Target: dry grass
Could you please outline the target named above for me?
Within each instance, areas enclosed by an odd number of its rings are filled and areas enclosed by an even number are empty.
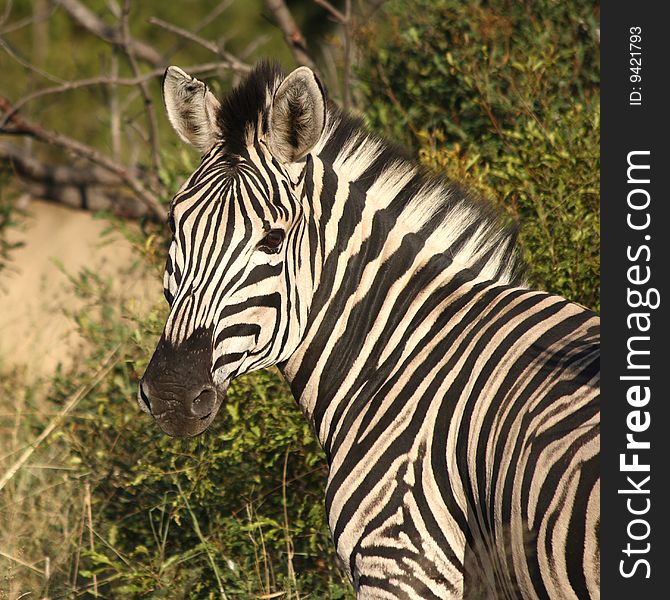
[[[55,416],[38,384],[26,385],[25,378],[17,369],[0,377],[0,473],[13,472],[0,493],[0,572],[4,574],[0,580],[0,598],[10,600],[22,598],[48,598],[53,577],[61,578],[72,569],[71,550],[78,542],[84,510],[82,480],[77,467],[70,462],[70,453],[59,440],[56,430],[37,447],[33,446],[40,433]],[[17,460],[32,447],[33,451],[16,469]]]
[[[71,315],[84,304],[72,294],[73,281],[56,266],[54,257],[74,273],[83,265],[95,266],[115,281],[114,288],[123,287],[124,295],[137,292],[139,283],[120,271],[133,263],[132,245],[120,236],[102,237],[107,222],[35,201],[30,207],[30,220],[26,228],[13,232],[27,244],[11,255],[11,274],[5,279],[6,289],[0,290],[0,309],[3,335],[0,361],[0,599],[65,597],[63,590],[76,589],[82,551],[90,551],[93,529],[88,526],[96,521],[86,489],[90,476],[77,461],[63,430],[96,417],[78,408],[78,403],[114,366],[110,355],[96,374],[77,374],[83,385],[63,402],[55,403],[50,399],[57,362],[64,362],[63,373],[83,369],[83,359],[91,351],[76,334],[77,326]],[[142,289],[138,295],[144,299],[150,295]],[[65,306],[70,308],[71,316],[62,313]],[[151,288],[160,289],[157,281]],[[74,590],[69,597],[78,597]]]

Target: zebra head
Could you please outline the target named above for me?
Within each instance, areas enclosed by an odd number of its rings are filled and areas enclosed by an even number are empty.
[[[286,360],[298,344],[304,330],[310,289],[309,264],[307,252],[307,217],[301,204],[307,156],[323,134],[326,118],[326,102],[322,88],[312,71],[302,66],[284,78],[278,68],[263,63],[231,95],[219,102],[203,83],[175,67],[167,68],[162,87],[168,118],[179,136],[203,152],[201,164],[176,195],[170,207],[169,221],[173,234],[164,276],[164,293],[171,307],[162,336],[140,383],[138,398],[141,409],[152,414],[165,433],[177,436],[194,436],[208,428],[222,402],[232,377]]]

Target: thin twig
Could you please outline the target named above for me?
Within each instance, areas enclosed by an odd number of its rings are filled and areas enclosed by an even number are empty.
[[[80,526],[73,569],[72,587],[75,593],[77,590],[77,581],[79,569],[79,564],[81,551],[81,547],[83,538],[83,534],[85,523],[86,503],[84,498],[84,504],[82,508],[82,515],[80,523]]]
[[[174,479],[180,495],[186,506],[193,523],[194,530],[205,550],[215,575],[221,596],[223,600],[227,600],[227,599],[220,576],[218,568],[209,548],[209,545],[205,539],[200,528],[198,520],[189,503],[177,479]]]
[[[292,540],[289,531],[289,524],[287,504],[287,493],[286,495],[287,481],[286,477],[288,461],[290,450],[290,445],[286,449],[283,468],[282,483],[282,498],[286,547],[287,551],[287,560],[288,580],[290,585],[292,585],[292,589],[296,589],[296,581],[293,563],[294,549]],[[292,594],[289,592],[289,599]]]
[[[49,19],[55,10],[55,6],[51,6],[49,10],[45,12],[36,15],[34,14],[28,17],[25,17],[5,26],[0,32],[0,36],[3,36],[9,33],[11,33],[29,25],[35,24]],[[3,24],[6,19],[0,19],[0,24]],[[10,6],[12,2],[8,2],[8,6]]]
[[[263,578],[261,574],[261,569],[260,560],[258,552],[258,545],[253,533],[253,526],[246,529],[247,535],[252,545],[254,553],[254,558],[255,572],[260,586],[263,587]],[[254,517],[251,506],[248,502],[245,506],[248,521],[250,525],[254,525]],[[266,577],[266,581],[269,576],[267,569],[267,565],[265,561],[265,556],[263,556],[264,560],[264,570]],[[261,531],[261,541],[263,541],[262,532],[262,524],[257,524],[258,527]]]
[[[8,19],[11,13],[13,6],[13,1],[11,0],[7,0],[2,17],[0,17],[0,24],[4,24]]]
[[[304,473],[295,476],[286,482],[287,485],[303,479],[319,471],[327,472],[327,467],[324,463]],[[281,489],[284,484],[282,481],[282,484],[278,485],[252,500],[257,503],[259,507],[264,503],[265,499]],[[231,515],[234,519],[246,507],[246,505],[231,512]]]
[[[399,111],[402,113],[406,120],[407,125],[418,140],[420,134],[412,122],[409,115],[395,95],[390,82],[382,66],[378,64],[377,71],[381,79],[385,86],[385,91],[387,96]]]
[[[155,25],[200,45],[221,58],[224,64],[220,65],[237,72],[245,74],[251,70],[251,66],[221,48],[216,44],[205,39],[189,31],[155,17],[151,17],[148,22]]]
[[[234,0],[223,0],[218,6],[207,15],[198,23],[194,29],[194,33],[200,31],[211,23],[226,10],[232,5]]]
[[[94,538],[91,503],[90,484],[87,480],[85,484],[85,498],[87,513],[89,536],[89,541],[90,549],[92,553],[95,551]],[[98,595],[98,588],[97,575],[93,572],[93,593],[96,598]]]
[[[86,6],[77,0],[55,0],[57,4],[63,7],[68,14],[83,27],[93,34],[112,44],[119,46],[124,45],[124,41],[120,31],[106,23],[96,15]],[[136,57],[154,66],[163,65],[164,61],[162,56],[156,49],[141,41],[130,39],[125,41],[131,48]]]
[[[344,52],[343,87],[343,99],[344,109],[347,110],[351,107],[351,64],[352,42],[351,14],[352,14],[351,0],[346,0],[345,5],[345,19],[343,23],[344,37]]]
[[[109,542],[99,533],[97,531],[93,531],[93,534],[123,562],[128,568],[132,565],[129,559],[124,556]],[[112,452],[110,449],[110,455]]]
[[[202,29],[211,23],[228,8],[233,4],[234,0],[224,0],[199,22],[190,32],[197,35]],[[165,54],[166,57],[172,57],[177,52],[182,49],[186,40],[183,38],[179,37]]]
[[[0,48],[4,49],[10,56],[13,59],[25,68],[35,73],[48,80],[58,84],[63,84],[65,81],[39,68],[17,54],[1,36],[0,38]]]
[[[145,81],[139,81],[137,85],[144,101],[144,107],[148,128],[149,142],[154,170],[154,185],[161,188],[159,175],[161,166],[158,137],[158,128],[156,116],[153,106],[152,99]],[[128,59],[135,78],[140,78],[140,71],[135,56],[135,52],[130,42],[131,40],[128,19],[131,8],[131,0],[125,0],[120,22],[120,26],[122,33],[122,48]]]
[[[22,566],[32,570],[44,576],[44,571],[43,571],[24,561],[17,557],[15,557],[1,550],[0,551],[0,555],[7,559],[17,563]]]
[[[147,20],[151,24],[159,27],[177,35],[185,39],[193,42],[203,47],[216,55],[220,55],[221,50],[217,44],[205,39],[194,33],[156,17],[151,17]]]
[[[343,13],[334,6],[327,0],[314,0],[315,3],[323,8],[342,26],[344,41],[344,55],[343,60],[344,64],[342,82],[342,100],[344,110],[348,110],[351,106],[352,102],[351,93],[351,76],[352,54],[353,45],[352,40],[352,5],[351,0],[345,0],[345,12]]]
[[[8,120],[14,125],[13,129],[0,128],[0,132],[32,136],[42,141],[64,149],[103,167],[116,175],[130,188],[155,216],[161,220],[165,220],[166,210],[135,176],[131,174],[128,169],[93,148],[60,133],[47,130],[36,124],[29,122],[15,114]],[[7,113],[15,113],[11,104],[7,99],[0,95],[0,111]]]
[[[132,78],[122,78],[107,76],[100,76],[71,81],[63,81],[58,85],[42,89],[34,92],[23,97],[14,104],[12,113],[6,115],[3,121],[0,121],[0,129],[4,126],[7,119],[29,102],[41,97],[98,85],[121,86],[136,86],[141,83],[161,76],[166,72],[164,68],[160,67],[147,72]],[[189,66],[184,68],[190,73],[197,74],[217,70],[223,67],[227,67],[227,63],[217,62],[208,62]]]
[[[270,35],[265,34],[256,36],[241,52],[241,56],[245,59],[253,54],[259,48],[265,44],[271,39]]]
[[[369,0],[366,4],[367,12],[362,18],[363,21],[367,21],[373,17],[373,15],[389,0]]]
[[[108,9],[118,21],[121,17],[122,9],[116,0],[106,0],[106,4]]]
[[[347,17],[340,11],[329,2],[326,0],[314,0],[315,4],[319,5],[326,10],[338,21],[343,24],[347,21]]]
[[[112,359],[118,350],[119,346],[116,346],[103,360],[103,365],[95,375],[91,382],[81,387],[70,399],[56,417],[54,417],[41,433],[28,448],[24,451],[20,457],[5,473],[0,480],[0,492],[28,460],[35,451],[61,423],[63,419],[78,403],[87,394],[99,383],[114,366]]]
[[[109,93],[110,128],[112,151],[112,159],[119,162],[121,158],[121,115],[119,105],[119,92],[116,85],[108,85]],[[117,50],[113,49],[111,57],[111,62],[110,66],[112,78],[118,78],[119,68],[119,60]]]

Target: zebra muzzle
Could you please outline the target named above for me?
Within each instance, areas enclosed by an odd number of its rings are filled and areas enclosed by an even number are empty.
[[[176,396],[171,393],[169,395],[156,393],[143,379],[140,383],[138,393],[138,404],[143,411],[152,415],[165,434],[177,437],[190,437],[201,434],[213,421],[225,395],[225,390],[218,390],[214,387],[207,386],[198,391],[191,391],[183,390],[181,394]]]
[[[211,330],[198,330],[179,345],[172,344],[162,337],[140,383],[138,393],[138,404],[143,411],[152,415],[160,427],[166,434],[179,437],[190,437],[202,433],[212,422],[225,396],[227,385],[218,386],[213,383],[211,372]]]

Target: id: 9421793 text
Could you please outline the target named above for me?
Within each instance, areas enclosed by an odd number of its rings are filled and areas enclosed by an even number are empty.
[[[642,100],[642,29],[638,26],[634,26],[629,28],[629,80],[631,84],[631,90],[629,94],[629,105],[634,106],[642,106]]]

